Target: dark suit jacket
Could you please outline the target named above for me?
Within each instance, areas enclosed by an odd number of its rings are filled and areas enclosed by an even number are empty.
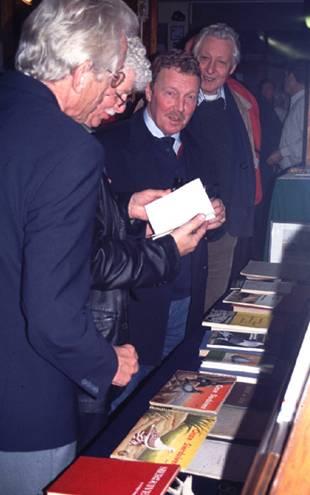
[[[112,188],[117,192],[134,192],[149,188],[166,188],[171,187],[171,170],[167,170],[174,161],[167,158],[167,150],[150,133],[144,123],[142,110],[135,114],[128,120],[107,126],[96,134],[98,138],[104,145],[107,171],[112,181]],[[130,341],[136,346],[141,361],[145,364],[158,364],[161,359],[170,302],[172,297],[171,284],[165,284],[159,287],[140,289],[131,292],[128,312]],[[193,330],[200,326],[203,313],[203,307],[207,270],[207,242],[204,238],[191,258],[191,284],[192,300],[189,318],[188,330]],[[185,133],[182,133],[183,153],[182,159],[185,166],[187,180],[199,177],[205,182],[207,171],[200,167],[200,162],[193,139]]]
[[[115,351],[97,334],[89,311],[85,309],[90,287],[90,251],[98,183],[103,159],[102,149],[93,137],[60,110],[55,97],[45,85],[20,73],[9,73],[0,77],[0,219],[1,231],[0,254],[0,323],[1,331],[0,356],[0,450],[27,451],[54,448],[76,440],[76,392],[80,388],[97,398],[103,398],[117,368]]]
[[[254,217],[255,183],[255,174],[252,153],[248,134],[238,107],[230,89],[225,84],[225,104],[223,99],[207,102],[202,102],[197,108],[186,130],[197,139],[201,152],[201,161],[204,167],[210,169],[220,197],[226,208],[226,219],[225,228],[231,235],[239,237],[249,237],[253,235]]]

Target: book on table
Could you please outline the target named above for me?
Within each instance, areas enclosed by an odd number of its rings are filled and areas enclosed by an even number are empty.
[[[245,445],[207,438],[203,442],[196,455],[185,470],[187,473],[217,479],[221,479],[241,482],[245,480],[249,469],[253,461],[257,448],[251,445]]]
[[[237,382],[233,389],[224,402],[217,416],[216,422],[208,436],[210,438],[216,438],[224,440],[234,440],[259,441],[264,433],[268,421],[269,415],[266,409],[262,409],[262,407],[257,407],[253,399],[257,386],[252,384]]]
[[[267,334],[248,333],[238,332],[231,332],[223,330],[212,330],[210,334],[205,333],[199,348],[199,356],[202,357],[206,355],[210,349],[218,349],[236,351],[241,350],[245,352],[252,352],[263,353],[266,340]]]
[[[194,371],[177,370],[171,378],[150,401],[150,405],[153,407],[169,408],[178,409],[200,414],[216,414],[224,401],[232,389],[236,381],[234,376],[224,375],[220,375],[212,373],[201,373]]]
[[[251,353],[246,353],[239,351],[228,351],[216,349],[211,349],[202,360],[200,370],[210,371],[214,372],[219,371],[231,374],[240,374],[257,375],[263,372],[271,372],[274,366],[269,356],[269,361],[266,363],[265,354]]]
[[[262,280],[254,280],[246,279],[239,288],[241,292],[245,292],[255,294],[280,294],[285,295],[290,293],[293,287],[293,283],[291,282],[279,280],[268,281]]]
[[[227,330],[231,332],[257,333],[266,334],[273,318],[271,314],[256,314],[236,312],[231,310],[213,309],[204,317],[202,324],[204,326],[211,327],[212,330]]]
[[[143,495],[147,493],[154,495],[164,495],[171,484],[179,472],[179,466],[172,464],[158,464],[146,462],[137,463],[130,461],[107,458],[101,458],[81,456],[68,467],[47,489],[47,495],[108,495],[112,494],[123,495]]]
[[[250,260],[244,268],[240,271],[240,275],[244,276],[249,279],[256,280],[275,280],[281,278],[281,263],[273,263],[265,261]]]
[[[282,299],[282,295],[276,294],[256,294],[239,291],[241,290],[236,290],[231,292],[223,299],[223,303],[232,304],[235,311],[240,311],[259,312],[257,313],[272,311]]]
[[[246,266],[241,270],[240,275],[244,276],[248,279],[255,280],[264,280],[268,281],[277,279],[285,281],[293,281],[309,282],[310,278],[310,267],[300,263],[285,263],[273,262],[250,260]]]
[[[169,464],[177,464],[181,466],[183,471],[193,458],[215,422],[215,416],[209,416],[205,414],[193,414],[183,411],[172,409],[161,409],[150,407],[138,421],[118,446],[111,454],[112,458],[151,462]]]

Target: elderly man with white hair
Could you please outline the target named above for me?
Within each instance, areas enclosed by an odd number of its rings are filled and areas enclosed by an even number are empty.
[[[140,265],[127,264],[127,258],[116,256],[118,239],[109,238],[108,233],[120,235],[118,229],[129,219],[146,220],[144,204],[166,192],[148,191],[133,195],[122,212],[110,193],[108,179],[102,174],[103,162],[102,146],[84,129],[89,116],[102,102],[107,91],[116,91],[126,76],[122,71],[127,49],[127,40],[137,33],[137,18],[122,0],[43,0],[25,22],[16,58],[16,71],[3,75],[0,82],[1,150],[0,220],[4,233],[0,247],[1,327],[0,372],[0,493],[8,495],[37,495],[75,457],[77,433],[77,391],[82,390],[99,401],[103,401],[111,382],[118,386],[126,385],[138,368],[136,351],[129,345],[112,345],[98,333],[88,306],[91,281],[90,260],[99,180],[104,207],[105,233],[101,229],[101,219],[97,227],[98,257],[107,284],[113,289],[113,281],[120,272],[120,266],[139,271]],[[182,229],[149,247],[158,261],[157,270],[163,278],[172,276],[178,268],[180,249],[193,248],[206,228],[204,219],[198,218]]]
[[[1,149],[0,221],[3,235],[0,245],[1,336],[0,355],[0,494],[36,495],[74,458],[77,434],[77,390],[82,389],[95,397],[104,397],[111,381],[124,386],[138,368],[136,354],[132,346],[114,347],[98,335],[90,313],[86,306],[90,288],[90,265],[91,244],[98,187],[103,158],[101,145],[78,124],[85,123],[90,113],[100,104],[107,89],[118,85],[124,76],[121,70],[127,51],[126,38],[137,33],[137,17],[122,0],[43,0],[25,21],[16,57],[16,71],[2,75],[0,83]]]

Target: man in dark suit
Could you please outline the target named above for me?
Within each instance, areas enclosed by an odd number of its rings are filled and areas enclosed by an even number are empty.
[[[153,75],[151,84],[147,85],[146,94],[148,103],[147,108],[135,113],[129,120],[109,126],[97,135],[104,145],[106,152],[106,165],[113,189],[117,192],[135,192],[149,187],[156,188],[170,188],[177,184],[199,177],[206,183],[207,171],[200,167],[200,158],[194,141],[186,132],[185,128],[196,107],[200,76],[198,64],[192,56],[179,52],[173,51],[156,57],[152,69]],[[186,327],[194,330],[200,326],[203,313],[204,290],[207,270],[207,251],[204,238],[194,253],[183,258],[180,273],[174,282],[159,287],[132,291],[129,306],[129,341],[134,344],[138,352],[141,369],[122,396],[122,400],[146,374],[165,357],[184,339]],[[220,200],[216,200],[213,205],[216,210],[216,219],[208,228],[217,228],[224,220],[224,210]],[[120,402],[116,398],[113,407]]]
[[[94,397],[103,398],[110,384],[126,385],[137,368],[137,356],[132,346],[113,347],[97,334],[90,312],[86,308],[90,287],[90,256],[93,226],[99,180],[103,159],[102,148],[81,125],[101,101],[108,86],[116,87],[123,77],[120,71],[126,54],[126,38],[137,31],[137,16],[120,0],[95,2],[88,0],[44,0],[25,22],[16,59],[17,71],[1,75],[0,86],[0,171],[0,221],[2,232],[0,247],[0,305],[1,327],[0,362],[0,494],[36,495],[74,458],[77,431],[77,390],[82,389]]]

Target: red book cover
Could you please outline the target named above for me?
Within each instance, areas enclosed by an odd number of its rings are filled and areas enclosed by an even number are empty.
[[[46,493],[48,495],[161,495],[165,494],[168,488],[178,473],[180,466],[173,464],[161,464],[146,462],[121,460],[117,459],[91,457],[81,456],[66,469],[60,477],[49,486]]]
[[[236,377],[227,375],[210,373],[202,373],[194,371],[188,371],[178,370],[153,398],[150,402],[151,406],[170,408],[184,410],[191,412],[212,414],[216,414],[225,399],[232,389],[236,381]]]

